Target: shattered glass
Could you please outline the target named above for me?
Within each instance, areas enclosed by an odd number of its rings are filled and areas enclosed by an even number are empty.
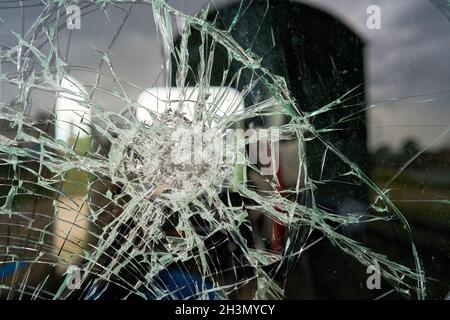
[[[348,271],[339,281],[334,278],[328,286],[342,287],[348,277],[365,287],[368,270],[377,270],[383,281],[383,290],[370,297],[378,299],[393,292],[406,299],[444,298],[450,279],[442,277],[449,265],[448,178],[434,184],[432,175],[448,176],[448,152],[429,151],[448,137],[448,119],[442,119],[441,131],[426,146],[420,147],[413,141],[406,143],[401,155],[380,147],[376,153],[368,145],[368,114],[395,102],[424,105],[435,96],[411,95],[368,104],[363,55],[364,41],[342,23],[306,6],[297,7],[285,1],[197,2],[192,13],[177,1],[151,0],[134,1],[106,0],[80,1],[0,1],[0,171],[0,299],[231,299],[282,299],[292,297],[313,278],[330,277],[348,267]],[[409,217],[442,230],[437,240],[441,259],[417,244],[416,225]],[[445,1],[426,2],[448,17],[450,5]],[[427,159],[441,166],[441,171],[420,171]],[[423,258],[440,267],[429,277]],[[67,17],[76,13],[80,9],[80,26]],[[314,269],[320,275],[304,280]],[[433,287],[436,282],[442,283],[445,289]]]

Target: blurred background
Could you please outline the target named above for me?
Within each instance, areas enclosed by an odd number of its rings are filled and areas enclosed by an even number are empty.
[[[449,207],[450,187],[450,105],[450,8],[445,7],[445,1],[411,0],[360,0],[311,0],[301,2],[330,17],[330,27],[337,21],[349,30],[336,37],[334,28],[324,28],[313,36],[337,51],[315,55],[310,47],[307,52],[313,70],[322,68],[319,56],[336,54],[336,61],[351,68],[339,70],[344,74],[354,74],[343,87],[346,91],[352,85],[363,86],[364,116],[351,122],[363,126],[355,131],[354,140],[337,135],[330,138],[342,142],[345,138],[347,154],[359,153],[353,156],[378,186],[389,188],[389,197],[411,223],[426,274],[430,279],[427,286],[428,298],[444,299],[450,291],[450,216]],[[93,5],[81,3],[82,11],[81,30],[59,30],[61,52],[66,58],[72,83],[80,90],[90,90],[95,82],[102,57],[98,51],[109,50],[114,68],[121,79],[134,85],[127,87],[127,94],[136,101],[145,89],[164,85],[166,81],[162,72],[165,53],[155,29],[151,6],[135,4],[121,8],[109,7],[107,16]],[[402,298],[383,282],[381,291],[374,292],[365,288],[366,270],[325,241],[320,241],[305,252],[286,282],[287,299],[349,299]],[[68,209],[60,208],[58,214],[62,218],[53,228],[73,241],[54,240],[54,247],[64,248],[59,254],[80,250],[77,242],[88,237],[87,207],[83,206],[87,190],[81,186],[89,178],[81,172],[73,172],[72,179],[82,184],[64,184],[64,190],[72,195],[73,202],[67,203]],[[386,224],[371,223],[348,233],[406,265],[411,265],[410,244],[405,232],[396,223]],[[31,27],[41,12],[39,1],[0,1],[0,18],[4,21],[0,30],[0,47],[12,47],[17,41],[12,31],[20,34]],[[192,15],[209,5],[210,10],[223,10],[236,5],[236,1],[179,0],[167,2],[180,10]],[[26,113],[37,119],[46,119],[50,112],[44,106],[51,106],[52,96],[36,92]],[[290,30],[309,29],[308,12],[301,18],[290,17],[288,23],[279,16],[270,23]],[[91,98],[110,111],[120,112],[123,106],[121,101],[97,89]],[[43,212],[52,207],[51,200],[40,199],[30,200],[24,195],[17,206]],[[335,210],[344,214],[364,205],[362,199],[346,198],[333,203]],[[380,8],[381,29],[369,29],[367,8],[373,4]],[[30,231],[12,228],[10,222],[0,224],[0,243],[7,244],[13,234]],[[15,88],[4,83],[0,88],[1,102],[10,104],[16,93]],[[0,284],[9,282],[8,273],[20,267],[19,262],[12,264],[0,264]],[[85,131],[76,141],[76,150],[83,152],[90,148],[92,136]],[[242,24],[233,34],[243,43],[257,37]],[[7,184],[8,168],[2,165],[0,192],[4,200],[11,187]],[[248,17],[261,1],[247,0],[242,7]],[[326,104],[338,98],[342,91],[331,89],[322,99]],[[54,134],[72,144],[78,131],[66,135],[53,128]],[[62,111],[57,115],[70,122],[80,121],[73,113]],[[102,77],[101,86],[114,89],[118,85],[109,77]],[[4,136],[14,136],[14,131],[3,120],[0,129]],[[280,2],[288,8],[296,5],[298,1],[272,1],[273,13]],[[33,224],[38,229],[47,225],[51,219],[44,215]],[[15,72],[15,65],[1,63],[1,73]],[[29,275],[38,279],[48,272],[37,267]],[[286,175],[297,170],[286,160],[282,169]],[[301,52],[311,44],[297,43],[290,50]],[[301,92],[290,74],[290,90]],[[286,35],[276,31],[272,37],[282,42]],[[270,67],[275,66],[269,55],[264,57]],[[366,189],[368,199],[374,202],[375,195]],[[299,103],[309,99],[298,92]],[[324,194],[323,205],[328,206],[329,197]],[[74,216],[71,206],[77,206],[79,214]],[[289,160],[289,150],[281,156]],[[287,58],[285,68],[292,68]],[[64,104],[64,96],[59,96],[59,102]],[[333,120],[331,115],[321,125]],[[323,193],[343,192],[335,189]],[[0,215],[0,221],[9,219]],[[303,74],[299,69],[299,82]],[[52,277],[60,276],[57,271]]]

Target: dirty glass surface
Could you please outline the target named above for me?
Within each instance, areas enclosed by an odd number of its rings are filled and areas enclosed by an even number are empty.
[[[364,1],[240,1],[0,0],[0,299],[325,299],[445,299],[450,291],[449,144],[450,96],[450,2],[438,0]]]

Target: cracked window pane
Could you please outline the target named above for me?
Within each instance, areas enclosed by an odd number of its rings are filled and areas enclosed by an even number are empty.
[[[298,1],[148,1],[37,1],[0,2],[0,299],[252,299],[347,298],[370,299],[444,299],[450,290],[449,265],[449,119],[448,106],[450,80],[447,76],[450,4],[446,1],[336,1],[333,5],[324,0]]]

